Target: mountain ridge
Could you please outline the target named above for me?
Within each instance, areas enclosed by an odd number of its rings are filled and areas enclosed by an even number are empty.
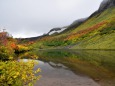
[[[40,36],[40,39],[39,36],[33,47],[37,47],[41,49],[44,48],[64,48],[81,49],[115,49],[115,42],[114,44],[115,38],[115,5],[115,0],[103,0],[103,1],[100,6],[98,10],[93,13],[87,18],[83,19],[79,19],[75,21],[71,24],[67,26],[65,30],[59,33],[53,34],[48,34]],[[56,31],[61,30],[62,26],[61,28],[55,28],[51,29],[48,33],[54,31]]]
[[[96,11],[89,16],[90,17],[85,18],[81,18],[74,21],[69,25],[65,27],[67,28],[64,30],[64,32],[70,29],[78,27],[78,26],[86,21],[90,18],[97,14],[98,14],[103,11],[110,7],[115,6],[115,0],[103,0],[100,5],[97,11]],[[49,35],[49,33],[53,31],[59,31],[60,30],[64,27],[57,27],[57,28],[54,28],[52,29],[47,33],[45,35]],[[32,39],[36,38],[35,41],[37,38],[41,38],[43,36],[44,38],[44,34],[43,35],[35,37],[23,38],[21,39],[31,39],[34,38]],[[58,28],[58,30],[56,29]]]

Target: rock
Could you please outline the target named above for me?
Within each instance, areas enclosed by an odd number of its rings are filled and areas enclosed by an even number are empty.
[[[103,0],[98,10],[98,12],[104,11],[106,9],[110,7],[115,6],[115,0]]]

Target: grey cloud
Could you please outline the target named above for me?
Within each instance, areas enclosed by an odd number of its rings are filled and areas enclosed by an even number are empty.
[[[0,0],[0,27],[1,27],[5,26],[10,33],[15,37],[27,37],[39,35],[47,32],[51,29],[55,27],[59,27],[64,26],[71,24],[74,20],[81,18],[87,17],[93,12],[98,9],[100,4],[103,1],[101,0],[65,0]]]

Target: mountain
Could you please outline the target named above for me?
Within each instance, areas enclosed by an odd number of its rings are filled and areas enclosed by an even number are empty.
[[[87,18],[83,18],[76,20],[71,24],[67,27],[68,28],[63,31],[65,32],[72,29],[76,28],[87,20]]]
[[[101,4],[100,5],[99,9],[92,14],[89,18],[91,18],[94,14],[94,16],[98,14],[98,15],[107,9],[111,7],[115,6],[115,0],[103,0]]]
[[[103,0],[103,1],[100,6],[98,11],[102,11],[106,10],[106,9],[111,7],[114,6],[115,6],[115,0]]]
[[[37,40],[33,46],[35,47],[42,48],[63,48],[80,49],[115,49],[115,16],[115,0],[103,0],[103,1],[100,6],[98,10],[93,13],[87,18],[82,18],[75,21],[71,24],[67,26],[66,27],[63,31],[60,31],[64,28],[54,28],[49,31],[47,35],[44,36]],[[53,34],[49,34],[52,32],[54,32]],[[59,31],[61,32],[58,32]],[[57,32],[59,33],[56,33]]]
[[[57,34],[60,33],[66,29],[67,29],[67,26],[63,27],[60,27],[51,29],[47,34],[49,35],[57,33]]]

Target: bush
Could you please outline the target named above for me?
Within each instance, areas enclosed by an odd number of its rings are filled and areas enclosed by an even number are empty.
[[[13,50],[8,48],[9,47],[1,46],[0,49],[0,59],[2,60],[13,59],[14,51]]]
[[[14,48],[15,52],[16,53],[22,53],[30,50],[31,48],[21,45],[17,45],[15,49]]]
[[[35,64],[36,63],[32,61],[26,62],[11,61],[2,62],[1,60],[0,65],[0,86],[20,86],[29,85],[33,83],[33,81],[37,80],[41,77],[39,76],[41,75],[35,76],[36,73],[40,72],[40,71],[39,67],[35,72],[33,69]]]

